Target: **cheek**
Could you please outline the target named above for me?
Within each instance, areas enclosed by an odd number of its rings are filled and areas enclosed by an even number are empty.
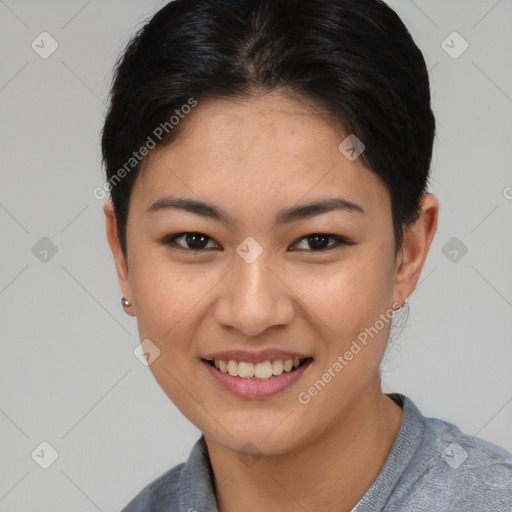
[[[222,279],[224,272],[218,266],[205,264],[181,263],[171,260],[160,250],[139,253],[134,256],[130,275],[131,285],[137,304],[137,322],[141,339],[148,338],[153,339],[166,350],[173,352],[173,357],[181,357],[193,352],[194,335],[204,318],[204,306],[210,302],[216,286]],[[183,345],[187,346],[189,350],[183,350]]]
[[[305,305],[304,314],[314,314],[317,324],[320,320],[324,325],[328,338],[337,336],[342,339],[356,335],[362,329],[375,321],[389,306],[392,296],[393,276],[390,271],[391,265],[383,258],[378,257],[379,252],[375,250],[361,251],[356,252],[349,258],[329,267],[312,265],[306,270],[296,272],[291,278],[292,288],[301,302]]]

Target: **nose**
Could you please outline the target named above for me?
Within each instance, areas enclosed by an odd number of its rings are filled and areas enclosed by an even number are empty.
[[[261,256],[250,264],[240,258],[236,263],[234,268],[223,281],[220,290],[220,297],[216,303],[215,316],[216,321],[223,327],[232,327],[249,336],[256,336],[272,327],[289,325],[295,314],[293,294],[281,273],[275,265],[270,264],[265,257]]]

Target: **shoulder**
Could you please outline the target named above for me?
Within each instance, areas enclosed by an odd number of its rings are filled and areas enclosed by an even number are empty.
[[[122,512],[172,512],[179,510],[179,493],[181,473],[185,464],[181,463],[167,471],[150,483],[144,488],[123,508]]]
[[[425,418],[425,435],[416,455],[414,464],[421,464],[421,470],[403,475],[408,492],[399,499],[406,510],[424,510],[416,508],[419,502],[440,510],[472,512],[507,512],[512,511],[512,454],[497,445],[463,432],[454,424],[437,418]]]
[[[441,451],[435,466],[440,466],[452,481],[463,481],[468,484],[474,484],[478,487],[487,486],[495,490],[504,489],[512,496],[512,454],[503,448],[478,437],[469,435],[463,432],[454,424],[435,418],[427,418],[427,426],[439,443]]]

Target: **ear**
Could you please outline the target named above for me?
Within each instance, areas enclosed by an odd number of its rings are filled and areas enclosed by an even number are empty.
[[[401,304],[413,293],[422,270],[432,241],[437,229],[439,209],[439,203],[436,197],[428,193],[421,197],[422,207],[421,214],[417,221],[413,224],[404,228],[404,237],[401,251],[397,260],[397,265],[395,277],[394,294],[394,301]]]
[[[117,231],[117,222],[112,201],[110,200],[105,203],[103,207],[106,223],[106,231],[107,237],[114,259],[122,295],[129,300],[133,302],[133,296],[129,280],[129,272],[128,263],[122,251]],[[134,306],[124,307],[125,312],[131,316],[135,316],[134,310]]]

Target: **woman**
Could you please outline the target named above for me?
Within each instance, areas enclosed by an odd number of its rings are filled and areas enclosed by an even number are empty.
[[[424,417],[408,397],[382,393],[379,370],[394,316],[414,290],[436,230],[440,203],[427,190],[435,127],[427,72],[422,54],[394,11],[378,0],[174,0],[159,11],[133,38],[117,65],[101,143],[111,199],[104,207],[108,238],[114,256],[126,313],[137,317],[142,352],[160,386],[179,409],[202,433],[187,462],[171,469],[136,495],[125,511],[381,511],[512,511],[512,456],[503,449],[465,434],[448,422]]]

